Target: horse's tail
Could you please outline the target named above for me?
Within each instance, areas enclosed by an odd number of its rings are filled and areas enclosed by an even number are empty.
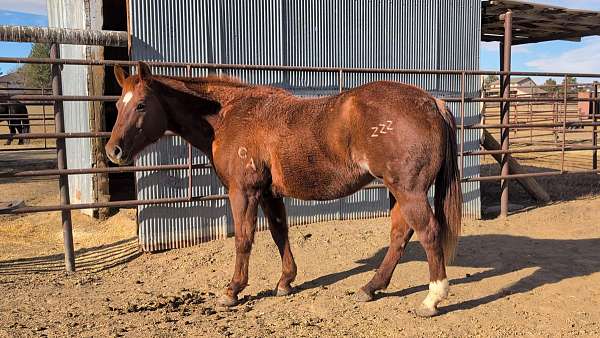
[[[462,203],[462,195],[459,169],[457,159],[456,123],[452,114],[446,106],[444,101],[436,99],[437,108],[444,120],[445,146],[444,160],[436,178],[435,185],[435,215],[441,229],[443,251],[446,263],[450,263],[454,257],[457,244],[461,229]]]

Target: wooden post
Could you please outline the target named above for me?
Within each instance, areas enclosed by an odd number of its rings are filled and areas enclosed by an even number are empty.
[[[504,41],[502,45],[501,54],[502,71],[509,72],[511,71],[511,58],[512,36],[512,12],[509,11],[500,18],[504,20]],[[509,206],[509,192],[508,188],[509,180],[505,179],[501,181],[501,209],[500,216],[504,218],[508,216]],[[500,118],[502,124],[510,124],[510,102],[502,102]],[[510,74],[502,76],[503,80],[501,84],[502,97],[506,99],[510,98]],[[501,128],[501,145],[503,151],[509,151],[509,138],[510,128]],[[502,166],[501,173],[502,176],[508,176],[510,173],[508,160],[509,158],[508,154],[503,154],[501,166]]]
[[[551,200],[549,195],[543,187],[532,177],[523,177],[515,179],[522,186],[529,195],[539,202],[547,203]],[[501,146],[498,142],[487,130],[483,130],[483,134],[481,142],[484,149],[489,150],[500,150]],[[510,167],[510,174],[526,174],[527,172],[510,154],[506,154],[508,158],[508,162]],[[503,156],[499,154],[492,154],[492,156],[498,163],[502,163]]]

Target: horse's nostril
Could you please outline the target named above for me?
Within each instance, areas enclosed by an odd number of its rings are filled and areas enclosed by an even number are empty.
[[[118,146],[114,146],[113,151],[113,157],[117,159],[121,159],[123,153],[122,149]]]

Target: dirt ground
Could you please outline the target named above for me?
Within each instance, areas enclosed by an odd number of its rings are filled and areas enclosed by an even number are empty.
[[[294,295],[278,298],[270,294],[280,275],[281,266],[276,248],[268,232],[258,232],[251,259],[249,287],[242,293],[242,304],[230,309],[219,307],[216,301],[233,273],[234,241],[230,238],[188,248],[152,254],[139,252],[136,239],[135,210],[122,210],[106,221],[97,221],[78,212],[72,213],[78,272],[70,274],[63,273],[62,235],[59,212],[9,216],[0,214],[0,300],[0,337],[88,336],[163,337],[169,336],[300,337],[455,337],[476,336],[487,337],[523,335],[541,337],[573,336],[600,337],[600,180],[597,174],[538,178],[552,196],[554,203],[539,208],[516,183],[511,183],[511,201],[517,210],[506,220],[492,219],[497,213],[498,182],[482,183],[484,220],[465,220],[456,261],[447,269],[451,287],[449,299],[442,303],[442,315],[429,319],[416,318],[413,311],[427,294],[428,272],[424,252],[416,240],[410,243],[389,287],[369,303],[355,303],[353,293],[372,277],[388,246],[389,219],[327,222],[293,227],[290,234],[294,254],[299,268]],[[28,205],[49,205],[58,203],[56,176],[47,178],[0,180],[0,201],[22,199]],[[51,168],[54,164],[54,150],[2,153],[0,170]],[[559,154],[518,158],[531,171],[556,169]],[[566,158],[571,165],[589,169],[592,152],[576,152]],[[498,167],[487,157],[482,168],[483,175],[498,175]]]
[[[121,212],[114,220],[94,225],[96,237],[121,233],[123,240],[109,240],[106,244],[80,249],[76,257],[80,272],[68,275],[61,271],[60,230],[55,221],[46,231],[53,235],[54,253],[7,260],[6,250],[13,251],[18,244],[6,243],[6,228],[2,227],[2,250],[0,267],[0,335],[8,337],[33,336],[109,336],[158,337],[169,336],[308,337],[437,336],[444,337],[529,335],[552,337],[578,335],[591,337],[600,335],[600,227],[598,222],[600,197],[557,204],[514,215],[507,220],[466,221],[456,262],[448,270],[451,288],[450,298],[443,304],[443,315],[430,319],[416,318],[412,311],[426,295],[428,276],[424,253],[416,241],[411,242],[390,286],[371,303],[356,303],[353,298],[354,291],[370,279],[387,246],[389,220],[385,218],[363,221],[340,221],[292,227],[291,242],[299,268],[295,294],[283,298],[272,297],[270,291],[279,277],[280,267],[277,251],[268,233],[262,232],[257,235],[251,260],[249,287],[242,294],[243,304],[229,310],[216,305],[218,295],[226,285],[233,268],[234,242],[231,238],[189,248],[154,254],[139,254],[134,237],[135,227],[130,212]],[[74,236],[80,239],[91,231],[84,224]]]

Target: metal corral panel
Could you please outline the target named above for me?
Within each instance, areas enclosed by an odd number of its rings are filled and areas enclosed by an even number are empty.
[[[143,242],[145,249],[153,251],[193,245],[210,240],[223,237],[227,235],[228,206],[225,200],[218,200],[199,203],[177,203],[162,205],[152,205],[140,207],[138,217],[140,223],[139,237]],[[138,198],[145,199],[160,197],[175,197],[188,196],[188,170],[171,170],[158,172],[137,172],[136,177],[138,192]],[[144,156],[139,157],[137,164],[144,165],[187,164],[188,155],[188,144],[179,137],[167,137],[147,148]],[[198,196],[227,193],[210,169],[193,169],[193,196]],[[197,149],[193,149],[194,159],[203,161],[195,163],[204,163],[208,162]]]
[[[133,60],[228,63],[271,65],[440,69],[479,69],[480,0],[460,0],[449,2],[441,0],[365,1],[341,0],[283,0],[247,1],[203,0],[177,1],[130,0]],[[225,201],[139,207],[140,243],[145,250],[158,250],[179,247],[229,235],[233,232],[231,213]],[[375,217],[388,215],[389,201],[387,190],[365,190],[340,200],[324,202],[306,202],[286,198],[289,224],[296,224],[329,220]],[[335,73],[228,70],[230,74],[251,83],[270,84],[292,90],[295,94],[316,96],[334,94],[339,88],[339,75]],[[460,77],[431,75],[366,74],[342,74],[343,87],[348,88],[383,79],[413,83],[441,96],[458,96],[460,92]],[[187,196],[187,171],[137,173],[138,199]],[[177,137],[168,137],[144,151],[136,162],[141,165],[185,163],[187,152],[186,143]],[[206,169],[194,171],[194,195],[219,194],[226,192],[213,174]],[[463,184],[465,195],[465,216],[480,217],[479,183]],[[465,158],[466,173],[470,176],[479,176],[478,157]],[[478,131],[467,131],[465,149],[478,150]],[[467,121],[479,121],[479,106],[467,103],[465,108]],[[478,97],[479,83],[476,77],[468,77],[465,91]],[[184,69],[154,69],[161,74],[184,74]],[[194,149],[194,163],[205,163],[209,160]],[[261,215],[258,229],[264,229],[268,226]],[[453,104],[451,108],[458,117],[460,105]],[[197,69],[193,75],[205,75],[206,71]]]
[[[84,1],[78,0],[47,0],[49,27],[55,27],[81,29],[86,29],[86,14],[90,10],[85,8]],[[89,102],[65,101],[63,104],[64,108],[65,132],[90,132]],[[67,164],[68,169],[87,168],[92,168],[91,138],[71,138],[66,140]],[[65,65],[62,71],[62,86],[64,95],[88,95],[88,67],[77,65]],[[93,203],[93,190],[92,175],[69,175],[70,199],[72,203]],[[60,45],[60,57],[68,59],[88,59],[86,46],[70,45]]]

